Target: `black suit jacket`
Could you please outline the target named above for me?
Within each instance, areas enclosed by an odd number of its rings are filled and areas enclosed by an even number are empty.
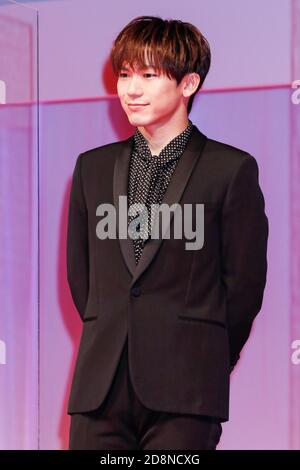
[[[261,308],[266,281],[268,225],[263,195],[259,185],[258,167],[255,158],[243,150],[208,138],[194,125],[191,137],[184,153],[177,164],[162,202],[169,204],[204,204],[204,246],[199,250],[186,250],[185,243],[190,240],[172,238],[174,217],[171,212],[170,239],[153,239],[145,246],[139,264],[135,265],[132,239],[110,238],[100,240],[96,234],[96,226],[100,219],[96,214],[98,204],[113,203],[117,211],[117,235],[119,195],[127,196],[128,171],[133,137],[86,151],[78,156],[73,174],[68,217],[67,246],[67,276],[73,300],[83,322],[83,327],[68,407],[68,414],[93,410],[100,406],[109,391],[125,341],[128,337],[130,373],[134,388],[142,403],[150,409],[169,412],[200,414],[218,417],[223,421],[228,420],[230,374],[249,335],[254,318]]]

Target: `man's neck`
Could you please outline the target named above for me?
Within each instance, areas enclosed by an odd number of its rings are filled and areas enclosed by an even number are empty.
[[[172,128],[169,126],[163,126],[152,129],[148,127],[138,127],[139,130],[145,138],[147,142],[152,155],[159,155],[162,150],[168,143],[185,130],[188,124],[188,118],[187,120],[182,122],[176,126],[172,126]]]

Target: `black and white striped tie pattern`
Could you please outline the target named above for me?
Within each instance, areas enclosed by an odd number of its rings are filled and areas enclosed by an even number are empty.
[[[134,142],[131,157],[129,171],[128,194],[129,206],[137,204],[136,208],[137,210],[135,215],[129,215],[128,220],[131,230],[133,241],[136,265],[139,261],[144,247],[150,237],[158,208],[161,203],[176,166],[180,157],[183,153],[190,137],[193,127],[193,122],[189,119],[188,124],[185,130],[169,142],[162,150],[159,155],[152,155],[146,139],[137,127],[134,137]],[[142,204],[147,208],[141,214]],[[133,229],[137,238],[134,239]]]

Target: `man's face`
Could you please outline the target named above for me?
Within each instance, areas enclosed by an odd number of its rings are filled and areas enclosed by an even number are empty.
[[[162,124],[170,120],[177,110],[179,105],[183,106],[182,83],[178,85],[174,78],[171,79],[166,75],[161,72],[155,72],[155,68],[149,67],[142,69],[136,65],[133,71],[127,63],[124,63],[119,75],[117,83],[117,90],[121,103],[130,123],[134,126],[141,127],[146,127],[155,124]]]

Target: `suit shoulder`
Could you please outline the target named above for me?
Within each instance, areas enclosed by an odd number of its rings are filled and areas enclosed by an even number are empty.
[[[206,145],[206,151],[209,156],[209,158],[213,158],[225,164],[229,165],[233,167],[240,166],[244,160],[250,158],[254,158],[245,150],[229,144],[223,142],[208,138]]]
[[[86,161],[87,159],[90,161],[94,159],[98,159],[102,157],[112,157],[118,153],[118,152],[121,148],[123,144],[130,140],[130,138],[129,138],[127,139],[126,139],[105,144],[104,145],[89,149],[85,151],[80,154],[82,159]]]

